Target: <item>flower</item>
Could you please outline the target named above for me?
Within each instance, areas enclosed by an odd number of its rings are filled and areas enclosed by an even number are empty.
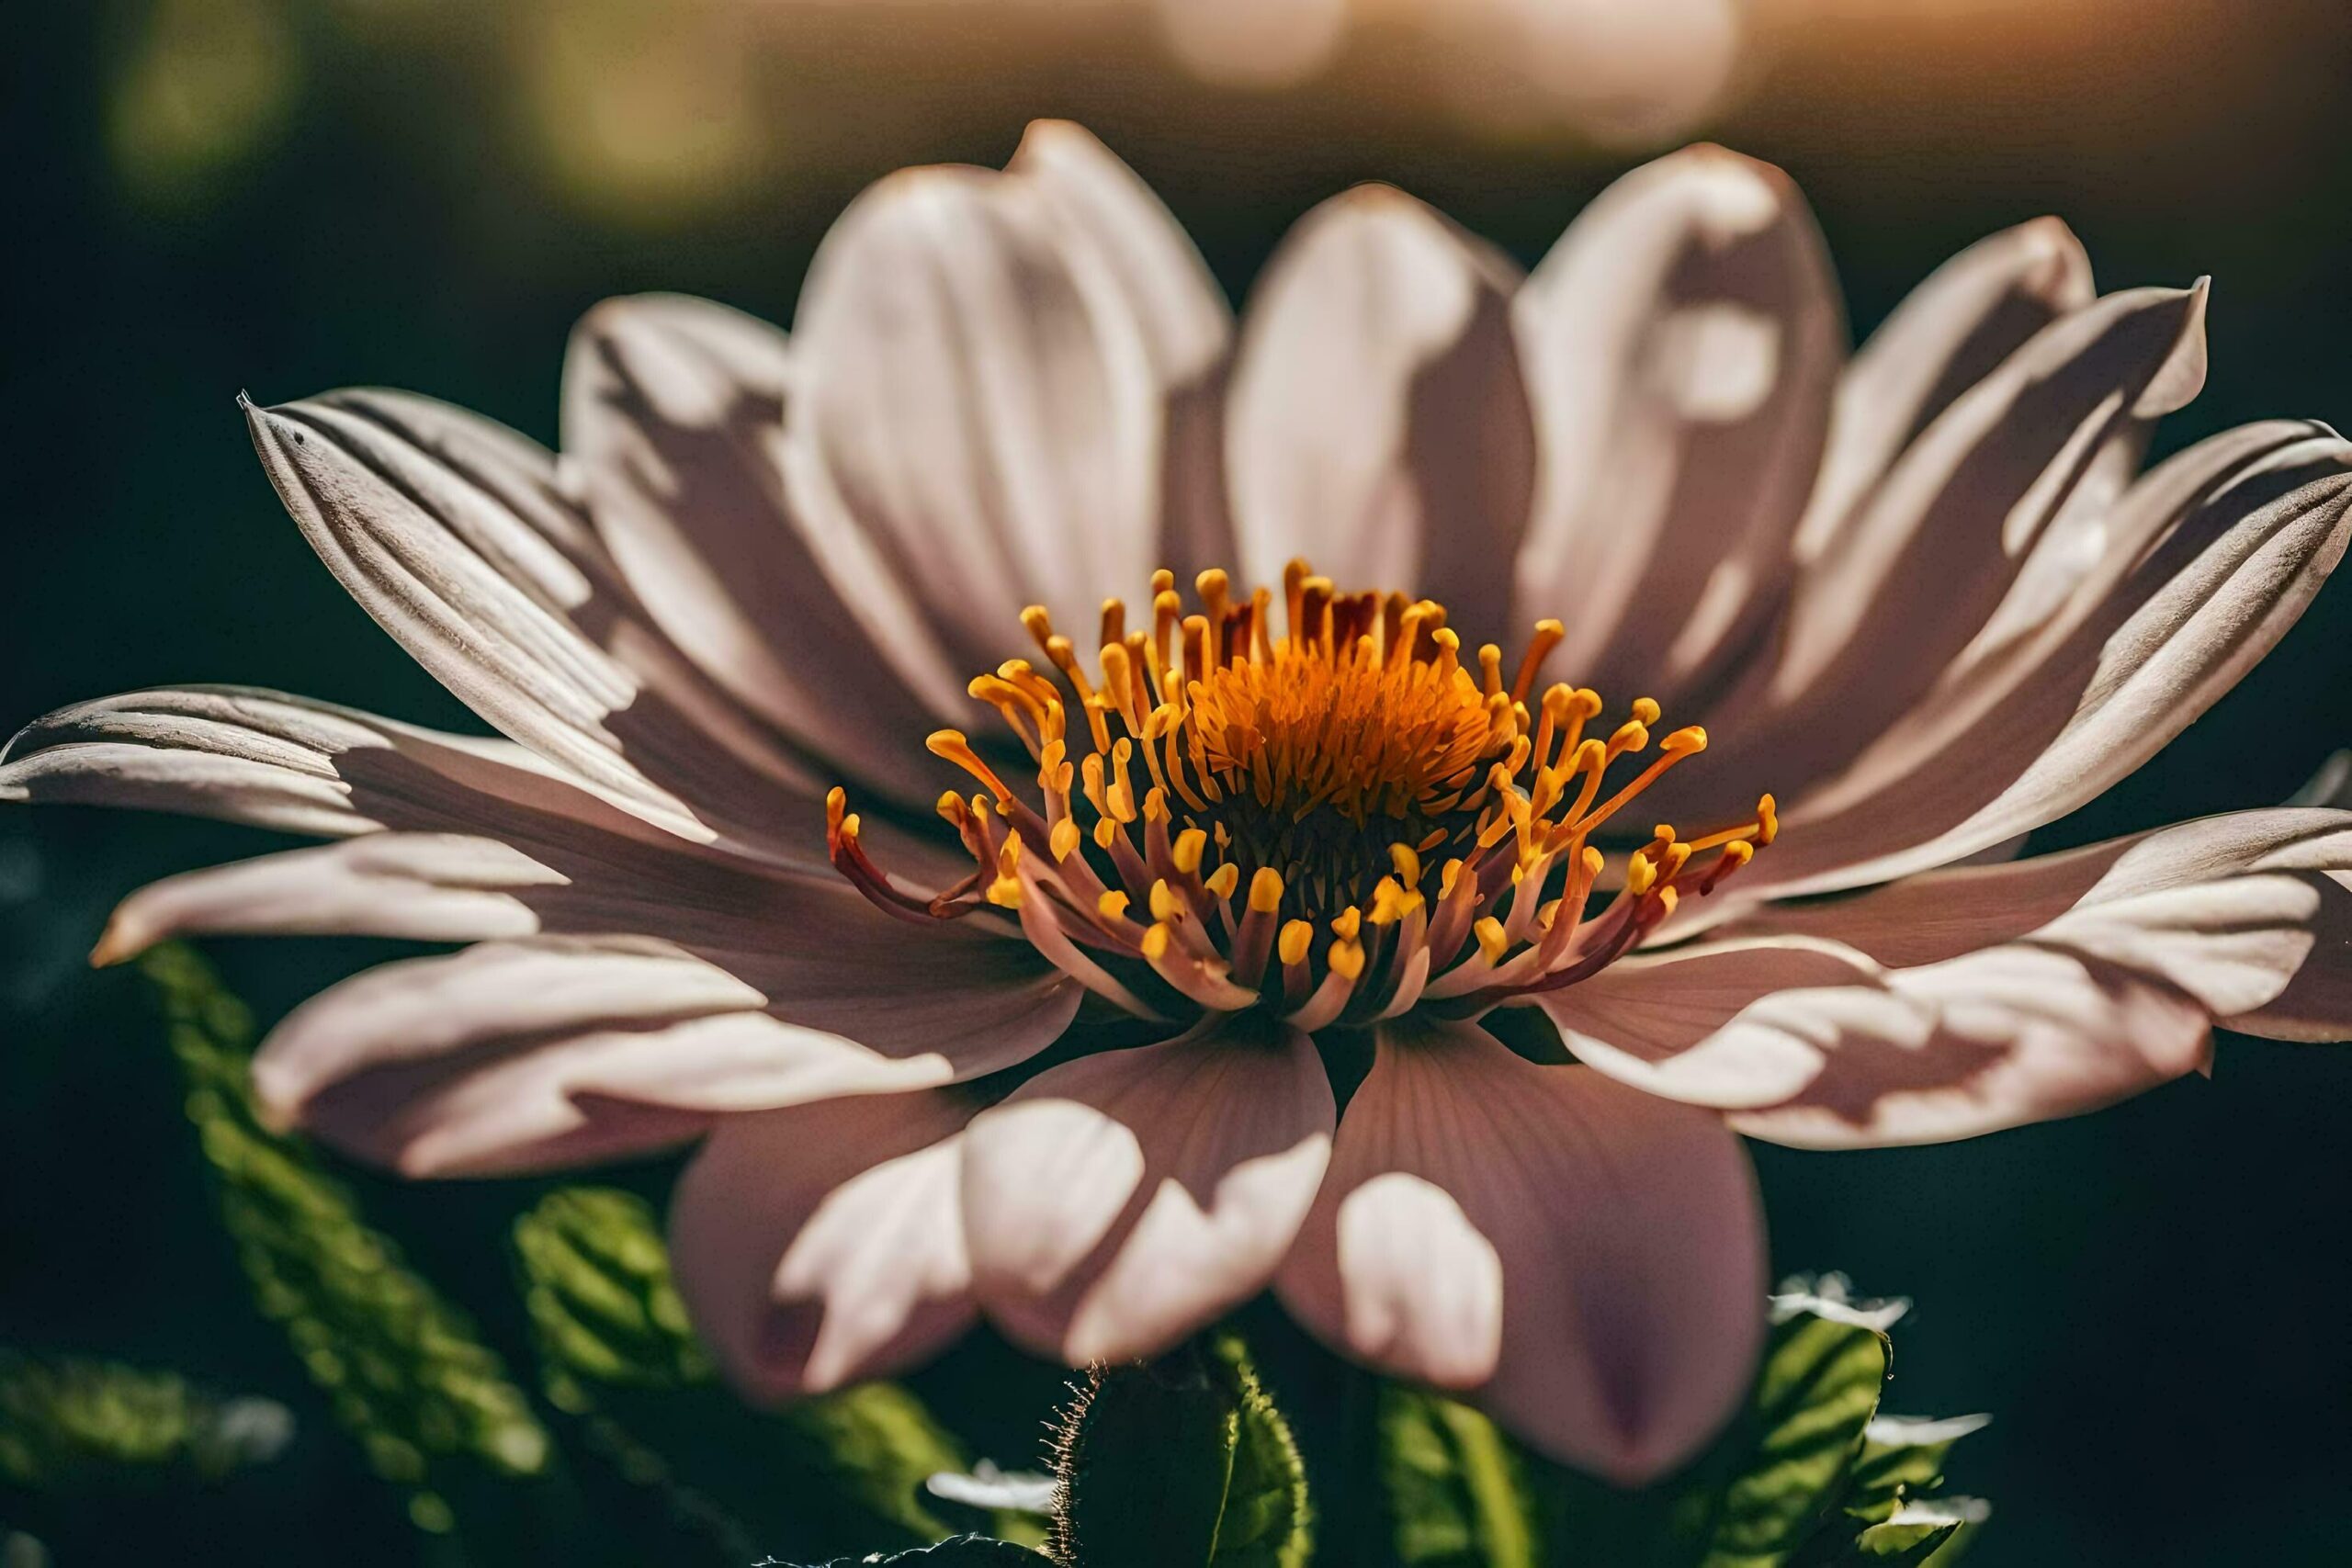
[[[1937,271],[1850,359],[1819,236],[1784,177],[1722,150],[1697,147],[1634,172],[1597,201],[1531,276],[1396,191],[1356,189],[1310,214],[1270,268],[1238,335],[1195,252],[1136,178],[1081,130],[1038,125],[1007,169],[905,172],[854,202],[812,266],[792,338],[712,303],[616,299],[581,323],[565,371],[560,458],[480,418],[409,394],[351,390],[247,415],[271,479],[337,579],[502,739],[453,736],[265,691],[135,692],[42,718],[13,743],[0,795],[186,810],[334,840],[157,883],[122,904],[96,959],[189,931],[345,931],[471,945],[363,972],[290,1014],[254,1063],[266,1105],[349,1153],[417,1176],[513,1172],[699,1142],[670,1216],[680,1285],[731,1378],[779,1399],[905,1365],[986,1314],[1020,1343],[1076,1361],[1151,1354],[1268,1287],[1344,1353],[1477,1400],[1553,1455],[1631,1481],[1690,1454],[1739,1397],[1762,1329],[1761,1216],[1739,1134],[1825,1148],[1945,1140],[2087,1110],[2207,1065],[2212,1024],[2293,1040],[2346,1034],[2352,812],[2248,810],[2030,861],[1992,856],[2120,780],[2189,723],[2284,633],[2346,547],[2352,449],[2315,423],[2233,429],[2134,477],[2152,426],[2201,382],[2204,287],[2095,295],[2075,239],[2048,220],[1990,237]]]

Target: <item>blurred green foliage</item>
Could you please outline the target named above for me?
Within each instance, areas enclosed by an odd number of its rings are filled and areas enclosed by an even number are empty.
[[[514,1243],[525,1299],[541,1349],[549,1402],[582,1422],[586,1435],[628,1480],[661,1493],[678,1519],[746,1562],[788,1497],[795,1540],[888,1547],[936,1541],[952,1529],[924,1499],[929,1476],[967,1467],[962,1448],[906,1390],[888,1383],[867,1383],[765,1413],[751,1410],[717,1383],[710,1360],[692,1335],[652,1211],[641,1198],[619,1190],[575,1188],[554,1191],[514,1223]]]
[[[0,1480],[19,1486],[51,1490],[108,1483],[132,1473],[187,1471],[202,1481],[216,1482],[239,1468],[274,1459],[292,1434],[292,1416],[280,1404],[256,1398],[222,1399],[201,1391],[175,1373],[74,1357],[39,1357],[0,1348]]]
[[[273,1133],[263,1121],[248,1081],[254,1020],[192,950],[167,944],[143,957],[141,970],[156,990],[187,1088],[186,1109],[214,1176],[220,1213],[264,1315],[279,1324],[311,1380],[329,1395],[336,1417],[360,1444],[374,1472],[406,1494],[409,1516],[421,1530],[443,1534],[458,1525],[453,1496],[481,1476],[520,1480],[544,1476],[553,1461],[548,1433],[496,1353],[480,1339],[467,1317],[404,1263],[399,1246],[365,1224],[351,1195],[303,1145]]]
[[[1524,1467],[1513,1448],[1487,1418],[1456,1402],[1399,1387],[1384,1389],[1379,1416],[1383,1476],[1393,1515],[1395,1551],[1403,1568],[1538,1568],[1536,1530],[1526,1501]]]

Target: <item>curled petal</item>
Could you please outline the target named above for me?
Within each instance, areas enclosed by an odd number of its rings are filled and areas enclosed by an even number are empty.
[[[1899,454],[1935,418],[2050,321],[2092,302],[2091,264],[2074,234],[2057,219],[2040,219],[1989,236],[1948,260],[1910,293],[1860,346],[1840,378],[1818,479],[1792,545],[1800,561],[1813,561],[1844,534],[1859,504],[1880,483]]]
[[[1724,1110],[1781,1104],[1803,1090],[1823,1070],[1820,1052],[1802,1040],[1760,1034],[1726,1038],[1723,1028],[1759,998],[1782,990],[1877,983],[1879,965],[1863,953],[1830,941],[1792,936],[1703,942],[1621,961],[1585,981],[1544,997],[1540,1003],[1578,1060],[1637,1089],[1680,1101]]]
[[[507,472],[452,462],[446,428],[455,411],[423,427],[365,394],[338,394],[278,409],[246,408],[256,449],[288,511],[340,583],[426,669],[492,725],[590,788],[630,810],[706,838],[726,829],[763,841],[765,820],[820,798],[820,780],[690,669],[648,624],[595,550],[536,514],[557,504],[551,487],[518,494]]]
[[[2099,1109],[2201,1067],[2210,1058],[2209,1017],[2199,1002],[2169,985],[2096,957],[2018,942],[1942,964],[1890,973],[1883,988],[1849,987],[1786,992],[1766,998],[1728,1026],[1713,1047],[1728,1055],[1787,1048],[1792,1040],[1822,1054],[1823,1068],[1804,1091],[1780,1106],[1736,1113],[1732,1124],[1750,1135],[1807,1147],[1857,1147],[1946,1142]]]
[[[1853,522],[1799,581],[1767,699],[1821,726],[1864,736],[1913,698],[1987,618],[2030,543],[2055,515],[2090,456],[2125,422],[2177,408],[2201,379],[2205,292],[2141,288],[2119,294],[2053,321],[1937,418],[1900,458]],[[1883,649],[1900,642],[1911,657],[1891,660]]]
[[[2086,802],[2144,761],[2235,683],[2290,627],[2340,559],[2352,528],[2352,450],[2335,436],[2305,434],[2227,477],[2220,491],[2185,497],[2177,526],[2157,530],[2151,548],[2117,558],[2114,573],[2088,582],[2028,640],[1958,680],[1883,736],[1846,773],[1791,809],[1781,841],[1749,895],[1814,893],[1865,886],[1959,860],[2017,837]]]

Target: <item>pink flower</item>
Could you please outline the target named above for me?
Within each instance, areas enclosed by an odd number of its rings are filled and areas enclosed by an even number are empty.
[[[2352,450],[2324,426],[2275,422],[2226,432],[2134,478],[2152,425],[2201,382],[2203,288],[2095,294],[2075,238],[2047,220],[1991,237],[1942,267],[1850,358],[1819,236],[1781,175],[1710,147],[1638,169],[1593,204],[1532,276],[1393,190],[1354,190],[1310,214],[1268,272],[1238,335],[1193,248],[1132,174],[1079,130],[1039,125],[1005,173],[925,169],[884,180],[843,215],[810,272],[793,338],[715,305],[668,297],[612,301],[581,324],[565,373],[561,457],[458,410],[402,394],[349,390],[249,416],[267,471],[329,568],[391,634],[504,737],[461,738],[257,690],[151,690],[62,711],[17,739],[0,795],[191,811],[334,840],[164,881],[126,900],[98,949],[104,962],[186,931],[347,931],[472,945],[362,973],[287,1018],[254,1065],[268,1106],[347,1152],[417,1176],[523,1171],[701,1141],[671,1216],[677,1269],[701,1326],[746,1393],[776,1399],[904,1366],[985,1314],[1021,1343],[1075,1361],[1149,1355],[1270,1286],[1316,1334],[1377,1368],[1466,1393],[1552,1454],[1625,1480],[1657,1473],[1703,1442],[1741,1393],[1758,1341],[1765,1250],[1742,1134],[1824,1148],[1951,1139],[2094,1108],[2206,1065],[2212,1024],[2297,1040],[2347,1033],[2352,813],[2251,810],[2029,862],[1986,861],[2155,753],[2278,639],[2345,548]]]

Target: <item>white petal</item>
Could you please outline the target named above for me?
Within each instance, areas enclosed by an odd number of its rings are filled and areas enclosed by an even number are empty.
[[[678,1285],[700,1334],[736,1388],[763,1403],[821,1392],[910,1365],[960,1332],[975,1316],[958,1206],[960,1134],[973,1105],[950,1092],[921,1091],[837,1100],[778,1111],[723,1118],[679,1180],[672,1201],[668,1235]]]
[[[967,1136],[963,1197],[978,1296],[992,1319],[1021,1342],[1076,1363],[1154,1354],[1262,1289],[1273,1275],[1313,1197],[1329,1153],[1335,1105],[1319,1057],[1306,1036],[1238,1019],[1158,1045],[1105,1053],[1047,1070],[974,1122]]]
[[[2062,853],[2008,864],[1927,873],[1837,901],[1777,907],[1759,913],[1752,924],[1779,937],[1849,943],[1884,964],[1916,966],[2030,934],[2163,976],[2188,990],[2229,1027],[2301,1040],[2352,1036],[2352,951],[2345,942],[2352,915],[2352,817],[2326,809],[2280,808],[2213,817]]]
[[[803,289],[796,322],[796,374],[783,448],[789,495],[833,581],[858,586],[850,600],[887,654],[943,711],[961,703],[962,680],[934,692],[926,674],[944,649],[950,669],[988,670],[1022,646],[1019,610],[1040,602],[1074,632],[1091,626],[1103,595],[1138,592],[1154,565],[1163,409],[1149,345],[1118,273],[1096,246],[1080,239],[1033,181],[986,171],[932,167],[888,175],[850,205],[821,245]]]
[[[1723,1027],[1759,998],[1791,988],[1877,984],[1878,965],[1863,953],[1830,940],[1779,935],[1770,938],[1710,942],[1626,958],[1580,984],[1549,995],[1540,1004],[1577,1059],[1644,1091],[1697,1105],[1724,1109],[1776,1105],[1800,1093],[1823,1070],[1820,1053],[1807,1043],[1758,1032],[1727,1041]]]
[[[1517,299],[1516,326],[1536,416],[1540,462],[1532,519],[1517,563],[1518,616],[1563,618],[1568,636],[1553,666],[1607,693],[1670,697],[1727,659],[1777,604],[1787,581],[1789,547],[1822,451],[1834,379],[1843,359],[1842,311],[1818,233],[1796,190],[1779,171],[1712,147],[1698,147],[1635,170],[1593,202],[1533,274]]]
[[[539,918],[515,892],[561,884],[561,875],[505,843],[458,834],[381,833],[172,876],[140,889],[119,905],[93,957],[96,963],[120,962],[174,936],[235,933],[372,935],[424,942],[458,942],[530,934],[541,929]]]
[[[1233,332],[1231,310],[1193,243],[1140,178],[1089,132],[1068,121],[1038,120],[1029,126],[1006,174],[1031,184],[1065,226],[1073,243],[1091,245],[1102,259],[1138,326],[1164,403],[1157,565],[1169,566],[1186,582],[1204,569],[1238,566],[1226,492],[1221,418]],[[1121,583],[1121,594],[1141,591]]]
[[[387,964],[332,987],[299,1009],[273,1032],[255,1058],[254,1084],[275,1116],[301,1122],[349,1152],[417,1174],[534,1167],[571,1156],[577,1137],[623,1135],[638,1107],[659,1143],[716,1113],[772,1109],[843,1095],[929,1087],[995,1071],[1024,1059],[1057,1038],[1076,1010],[1077,988],[1006,952],[1002,974],[966,976],[957,964],[881,967],[828,949],[795,953],[808,935],[776,932],[772,953],[720,964],[654,938],[555,938],[483,943],[458,954]]]
[[[1348,1104],[1328,1179],[1277,1285],[1286,1304],[1317,1337],[1384,1371],[1461,1390],[1546,1453],[1630,1484],[1657,1475],[1689,1456],[1724,1422],[1747,1389],[1764,1325],[1762,1224],[1752,1175],[1738,1143],[1713,1115],[1638,1093],[1587,1068],[1529,1064],[1473,1026],[1408,1021],[1383,1028],[1371,1073]]]
[[[1860,348],[1840,378],[1818,479],[1792,545],[1800,561],[1812,561],[1843,535],[1859,502],[1879,483],[1899,454],[1931,421],[2050,321],[2092,302],[2090,263],[2072,231],[2055,219],[2041,219],[1989,236],[1948,260],[1913,290]]]
[[[2052,322],[1939,416],[1900,458],[1859,515],[1798,582],[1769,695],[1783,706],[1819,688],[1858,712],[1848,723],[1862,731],[1914,695],[1986,619],[2035,536],[2056,513],[2082,464],[2120,424],[2177,408],[2201,379],[2205,292],[2142,288],[2117,294]],[[1899,640],[1909,658],[1891,660],[1884,649]]]
[[[564,778],[518,745],[435,732],[286,694],[249,688],[197,687],[135,692],[76,705],[40,718],[11,740],[0,767],[0,798],[115,806],[178,812],[292,832],[339,838],[385,828],[463,831],[523,812],[658,835],[658,829]]]
[[[526,490],[513,470],[516,438],[503,443],[503,466],[471,462],[475,451],[448,438],[458,411],[443,410],[430,423],[411,418],[413,404],[368,394],[337,394],[277,410],[246,409],[256,448],[288,510],[340,582],[423,665],[493,725],[587,784],[643,815],[769,843],[775,819],[813,810],[826,784],[694,671],[649,624],[594,546],[560,533],[545,514],[557,504],[550,484]],[[813,864],[820,858],[807,836],[772,848]]]
[[[1518,269],[1408,196],[1368,185],[1322,204],[1298,224],[1271,265],[1251,302],[1227,411],[1227,445],[1244,581],[1279,585],[1286,561],[1301,555],[1349,588],[1374,586],[1437,598],[1460,626],[1499,630],[1510,604],[1510,560],[1525,523],[1532,486],[1533,431],[1509,320]]]
[[[1832,785],[1793,805],[1749,895],[1817,892],[1867,885],[1963,858],[2041,826],[2088,801],[2144,761],[2229,689],[2291,626],[2340,558],[2352,525],[2352,449],[2331,436],[2292,444],[2199,503],[2154,547],[2122,556],[2038,633],[1920,708]]]
[[[2204,1065],[2211,1021],[2302,1040],[2352,1035],[2352,813],[2280,808],[2213,818],[2042,859],[1932,873],[1843,900],[1768,911],[1736,930],[1749,933],[1628,960],[1546,1004],[1579,1058],[1655,1094],[1747,1112],[1738,1125],[1760,1136],[1824,1146],[1939,1141],[2095,1109]]]
[[[1808,1147],[1857,1147],[1946,1142],[2098,1109],[2199,1068],[2211,1055],[2208,1014],[2195,1000],[2169,985],[2110,964],[2055,948],[2014,943],[1936,964],[1891,972],[1882,991],[1855,987],[1783,992],[1767,998],[1729,1026],[1717,1046],[1727,1054],[1802,1043],[1824,1054],[1824,1070],[1802,1094],[1781,1106],[1735,1114],[1734,1125],[1750,1135]]]
[[[928,708],[899,676],[822,569],[805,518],[786,502],[779,453],[789,360],[783,333],[725,307],[677,296],[647,296],[605,301],[578,323],[565,363],[563,391],[564,464],[630,584],[666,633],[737,700],[801,744],[910,800],[929,800],[921,736],[963,706]],[[930,672],[933,688],[955,680],[944,662]],[[852,580],[842,590],[854,597],[865,586]]]

